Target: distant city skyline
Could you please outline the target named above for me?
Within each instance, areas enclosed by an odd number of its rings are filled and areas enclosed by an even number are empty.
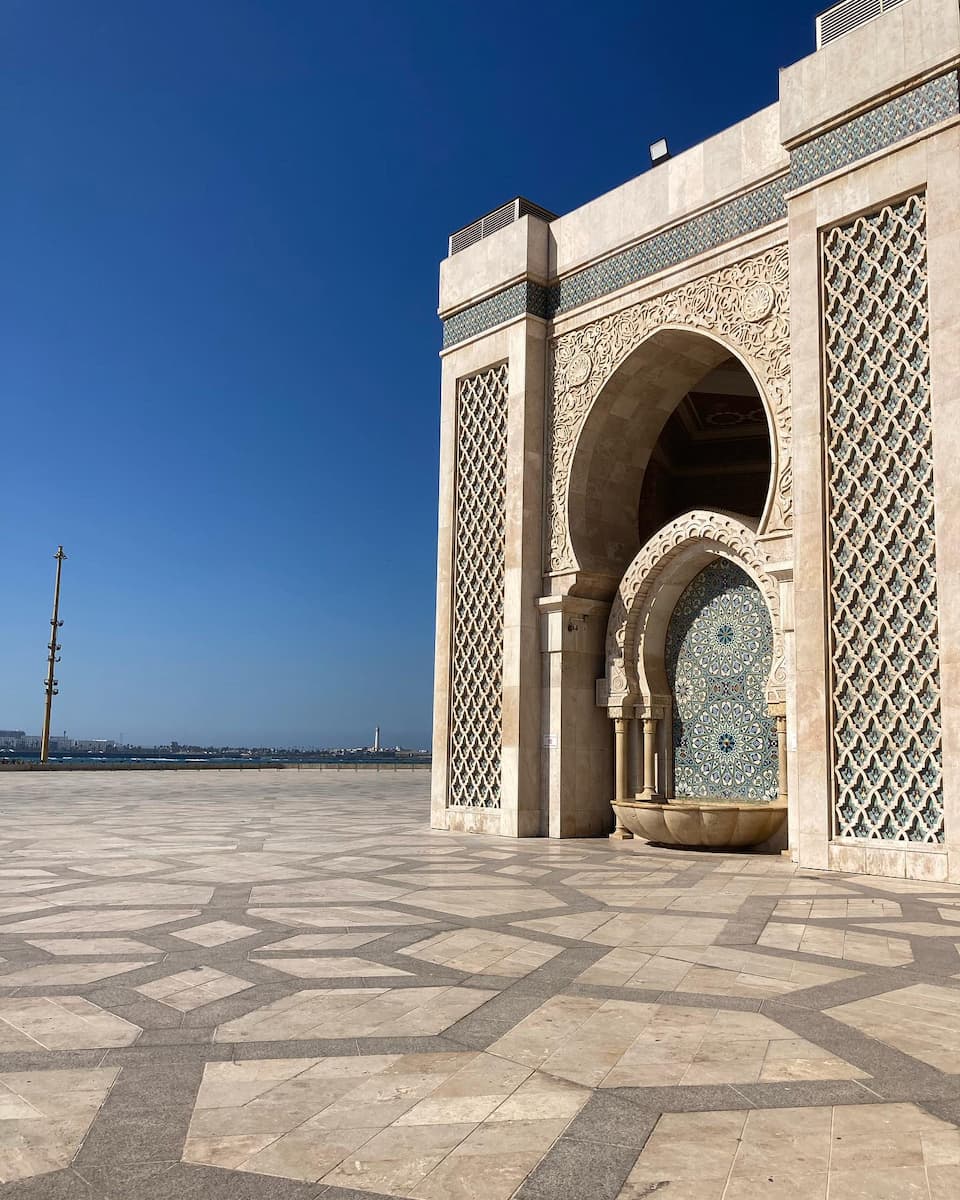
[[[559,0],[546,23],[540,9],[494,0],[483,12],[434,0],[318,5],[306,0],[131,5],[122,0],[45,0],[4,6],[0,109],[5,115],[0,219],[6,231],[2,314],[5,522],[2,548],[0,709],[15,727],[40,728],[56,545],[64,543],[62,659],[52,727],[142,742],[154,738],[222,744],[357,744],[369,740],[373,710],[391,743],[430,745],[435,599],[439,344],[436,273],[449,234],[519,193],[561,214],[649,167],[647,144],[664,135],[677,152],[776,100],[776,72],[755,65],[793,62],[813,48],[815,2],[776,6],[753,0],[731,10],[698,0],[685,5],[681,30],[673,8],[607,0],[590,9]]]
[[[133,741],[121,735],[114,737],[78,737],[65,730],[51,733],[51,748],[68,746],[73,749],[91,751],[101,747],[147,747],[151,748],[170,747],[195,748],[267,749],[312,751],[319,750],[352,750],[389,751],[398,749],[413,750],[430,750],[429,742],[422,745],[383,738],[380,726],[375,726],[373,738],[368,742],[360,741],[353,743],[332,742],[321,739],[294,743],[282,741],[244,742],[229,741],[211,742],[194,739],[165,739],[155,738]],[[39,749],[41,734],[13,727],[0,729],[0,749]]]

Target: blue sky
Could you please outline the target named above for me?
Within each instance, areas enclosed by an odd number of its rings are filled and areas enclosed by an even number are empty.
[[[347,5],[298,0],[6,0],[0,12],[0,120],[5,178],[0,197],[4,265],[0,319],[3,455],[0,726],[39,730],[56,544],[65,544],[61,684],[53,726],[72,735],[217,743],[332,745],[368,742],[378,721],[389,744],[428,745],[431,707],[435,567],[438,389],[437,270],[449,232],[519,193],[562,214],[646,169],[646,145],[665,134],[679,151],[777,99],[777,69],[813,51],[815,4],[606,2],[527,5],[491,0],[481,6],[426,0],[355,0]]]

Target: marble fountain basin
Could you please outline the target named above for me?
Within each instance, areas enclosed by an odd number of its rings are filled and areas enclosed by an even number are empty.
[[[762,844],[781,830],[787,819],[787,802],[745,802],[685,798],[659,802],[628,800],[613,801],[613,806],[623,826],[637,837],[661,844],[687,847],[744,848]]]

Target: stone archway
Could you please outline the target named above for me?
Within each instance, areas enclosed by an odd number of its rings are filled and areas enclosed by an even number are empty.
[[[735,357],[751,375],[768,418],[771,448],[771,485],[759,528],[768,533],[789,531],[792,524],[792,440],[789,391],[788,263],[786,247],[780,247],[658,297],[597,320],[558,337],[553,343],[551,405],[548,421],[546,571],[553,576],[574,576],[565,587],[575,594],[608,597],[639,547],[635,515],[646,466],[661,429],[688,390],[726,358]]]
[[[628,777],[632,720],[642,721],[643,747],[640,795],[647,799],[660,798],[673,787],[670,732],[673,698],[666,663],[666,640],[671,617],[686,588],[708,566],[724,559],[742,570],[758,590],[769,613],[771,629],[770,669],[763,688],[768,716],[777,722],[779,796],[785,797],[786,769],[786,675],[779,589],[753,521],[735,514],[696,510],[669,523],[647,542],[626,570],[615,595],[607,624],[605,674],[598,684],[598,702],[615,724],[615,775],[618,794],[624,794]]]
[[[670,693],[661,668],[628,651],[635,628],[623,624],[624,646],[604,649],[605,630],[622,601],[621,586],[631,578],[642,550],[639,508],[648,465],[668,422],[700,382],[732,359],[751,381],[764,416],[769,447],[767,500],[752,520],[735,522],[725,533],[746,548],[730,552],[757,581],[773,614],[777,654],[766,699],[776,705],[780,752],[785,752],[785,675],[779,589],[789,604],[793,513],[789,337],[789,267],[786,247],[780,245],[661,294],[575,325],[576,317],[564,318],[550,344],[545,441],[544,594],[539,602],[546,687],[544,700],[545,800],[551,834],[594,834],[609,828],[611,794],[657,790],[648,765],[656,753]],[[666,600],[723,549],[721,501],[704,494],[700,511],[685,516],[709,529],[699,545],[670,560],[651,595],[646,597],[642,626],[652,631],[670,615]],[[664,514],[667,523],[645,545],[667,536],[686,542],[697,535]],[[616,754],[612,755],[609,718],[614,718]],[[635,780],[622,763],[638,763]],[[767,549],[777,570],[767,571]]]

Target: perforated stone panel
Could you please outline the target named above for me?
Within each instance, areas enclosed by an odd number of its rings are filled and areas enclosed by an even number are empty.
[[[761,590],[739,566],[721,559],[700,572],[683,592],[671,617],[666,643],[666,669],[673,696],[674,791],[679,796],[774,800],[778,793],[778,753],[775,721],[768,714],[764,691],[772,661],[772,624]]]
[[[941,721],[929,368],[925,196],[916,195],[826,233],[823,244],[828,512],[836,833],[846,837],[932,843],[944,841],[941,783]]]
[[[460,381],[458,390],[457,421],[455,546],[450,728],[450,805],[493,808],[500,806],[501,782],[502,707],[508,369],[504,364]]]

